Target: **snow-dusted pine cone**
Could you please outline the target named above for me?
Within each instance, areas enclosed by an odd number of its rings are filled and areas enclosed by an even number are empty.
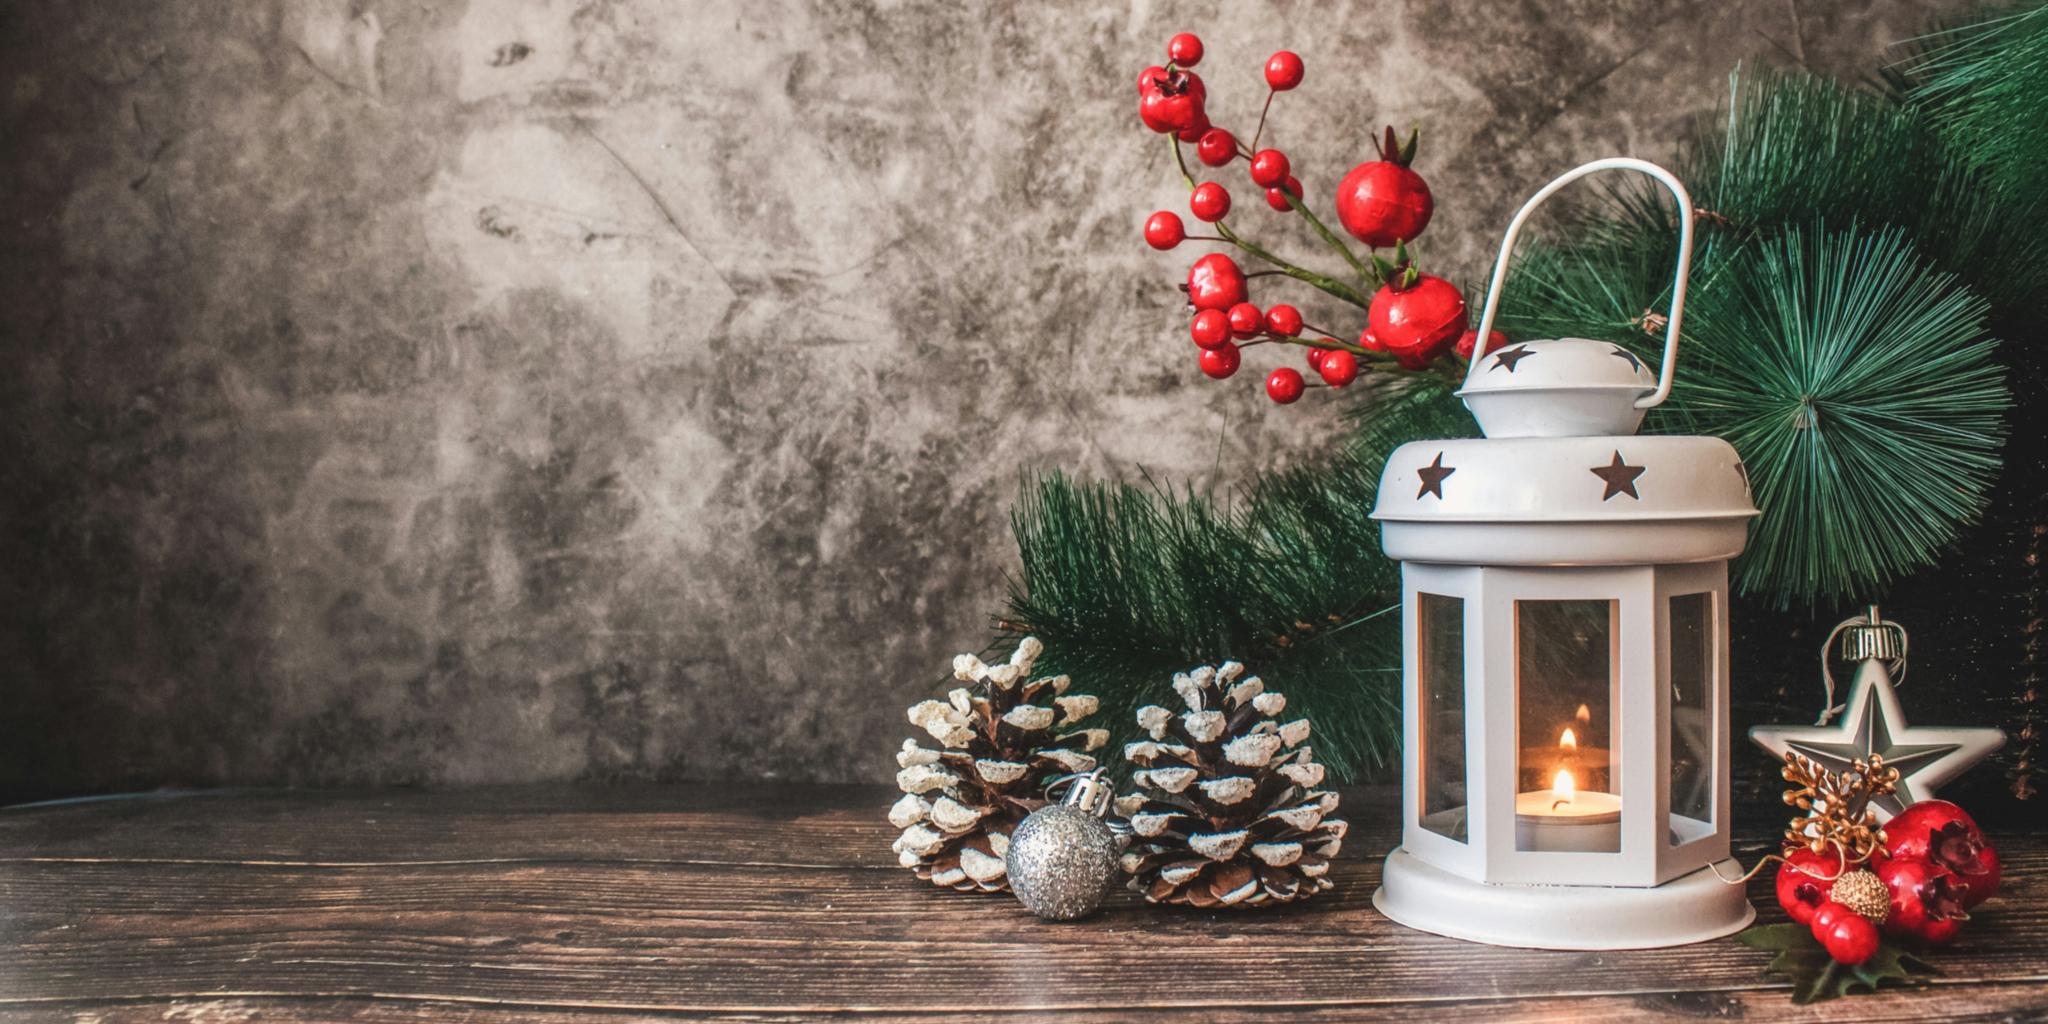
[[[1140,792],[1118,799],[1116,810],[1130,821],[1135,840],[1121,862],[1133,888],[1152,902],[1234,907],[1301,900],[1332,886],[1326,875],[1348,826],[1329,816],[1339,806],[1336,793],[1318,790],[1326,772],[1303,744],[1311,731],[1307,719],[1279,722],[1286,700],[1253,676],[1237,682],[1244,666],[1230,662],[1177,675],[1172,684],[1189,709],[1178,715],[1156,704],[1139,709],[1136,720],[1151,738],[1126,745],[1125,757],[1138,767],[1132,779]]]
[[[890,809],[889,822],[903,832],[893,845],[901,864],[939,886],[968,891],[999,892],[1008,888],[1004,859],[1012,830],[1032,811],[1044,805],[1043,785],[1057,775],[1094,770],[1097,760],[1088,753],[1107,743],[1108,730],[1072,728],[1098,708],[1097,697],[1065,694],[1071,682],[1066,675],[1025,680],[1043,645],[1027,636],[1005,664],[990,666],[965,653],[954,658],[954,678],[978,686],[952,689],[946,701],[926,700],[908,709],[908,719],[935,738],[944,749],[928,749],[909,739],[897,755],[899,787],[907,794]]]

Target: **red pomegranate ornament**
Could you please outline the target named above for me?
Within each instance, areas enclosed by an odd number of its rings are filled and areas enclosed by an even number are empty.
[[[1469,324],[1466,303],[1457,288],[1444,279],[1405,266],[1386,276],[1388,282],[1372,298],[1369,309],[1369,330],[1378,345],[1394,356],[1406,367],[1424,366],[1451,349]]]
[[[1460,335],[1452,350],[1460,358],[1468,361],[1473,359],[1477,340],[1477,330],[1469,328]],[[1490,332],[1483,352],[1478,354],[1482,357],[1509,344],[1509,339],[1501,332],[1497,330]]]
[[[1139,80],[1140,118],[1149,129],[1161,133],[1189,131],[1200,126],[1206,128],[1205,88],[1200,77],[1193,72],[1176,68],[1172,70],[1148,68]]]
[[[1378,145],[1380,159],[1357,165],[1343,177],[1336,191],[1336,207],[1341,224],[1353,237],[1376,249],[1415,239],[1427,225],[1433,212],[1433,200],[1426,181],[1409,166],[1415,154],[1419,134],[1413,132],[1405,145],[1398,144],[1392,127],[1388,127]]]
[[[1933,799],[1915,802],[1884,825],[1886,855],[1899,859],[1922,859],[1952,871],[1967,888],[1963,906],[1973,908],[1996,893],[2002,876],[2001,861],[1972,818],[1962,808],[1948,801]]]
[[[1227,312],[1233,306],[1247,299],[1246,279],[1241,269],[1229,256],[1213,252],[1198,259],[1190,269],[1185,287],[1190,304],[1197,310],[1213,309]]]
[[[1968,915],[1964,905],[1966,886],[1948,869],[1919,858],[1891,858],[1873,869],[1891,893],[1891,909],[1883,928],[1887,935],[1912,938],[1930,944],[1945,943],[1953,938]]]
[[[1826,856],[1807,849],[1799,849],[1787,855],[1777,871],[1775,882],[1776,896],[1781,907],[1794,922],[1810,925],[1818,908],[1830,901],[1832,886],[1841,867],[1841,861],[1833,856]]]

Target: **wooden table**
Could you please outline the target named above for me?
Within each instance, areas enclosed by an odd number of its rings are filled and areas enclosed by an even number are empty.
[[[564,787],[362,793],[236,792],[161,795],[0,810],[0,1021],[607,1021],[660,1018],[774,1021],[837,1015],[865,1020],[1147,1021],[1416,1019],[1626,1021],[1720,1017],[1883,1021],[2048,1020],[2048,839],[2002,836],[2008,888],[1938,961],[1948,974],[1925,988],[1800,1008],[1761,970],[1768,957],[1726,940],[1680,949],[1618,953],[1551,953],[1487,948],[1404,930],[1370,910],[1380,856],[1394,843],[1395,793],[1380,788],[1347,793],[1344,814],[1355,825],[1331,893],[1295,908],[1225,914],[1147,907],[1125,893],[1095,919],[1067,925],[1040,924],[1011,899],[938,892],[894,865],[884,813],[892,794],[867,787],[708,786],[581,789]],[[1768,921],[1780,918],[1761,880],[1750,894]]]

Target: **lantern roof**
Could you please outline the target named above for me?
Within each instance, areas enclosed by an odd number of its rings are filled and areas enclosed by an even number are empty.
[[[1696,436],[1619,436],[1494,438],[1410,442],[1396,450],[1385,464],[1372,517],[1382,522],[1386,553],[1397,560],[1447,563],[1549,566],[1688,563],[1732,558],[1746,546],[1748,520],[1758,515],[1744,465],[1734,448],[1719,438]]]

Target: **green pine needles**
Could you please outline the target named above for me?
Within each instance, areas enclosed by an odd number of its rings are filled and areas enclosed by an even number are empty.
[[[1005,619],[1006,641],[1030,633],[1047,644],[1039,666],[1085,679],[1113,713],[1104,717],[1122,741],[1136,737],[1131,710],[1156,701],[1173,672],[1234,658],[1287,691],[1294,708],[1315,721],[1322,762],[1342,778],[1392,760],[1400,743],[1400,632],[1398,568],[1380,554],[1378,525],[1369,519],[1384,457],[1412,434],[1467,436],[1474,424],[1443,382],[1424,378],[1377,394],[1344,450],[1313,466],[1275,473],[1225,502],[1170,488],[1080,482],[1055,474],[1029,483],[1012,516],[1023,564]]]

